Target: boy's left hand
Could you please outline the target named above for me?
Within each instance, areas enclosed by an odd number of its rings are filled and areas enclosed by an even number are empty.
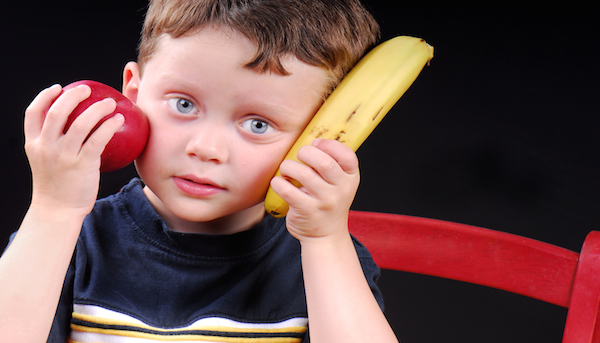
[[[358,158],[353,150],[337,141],[328,139],[317,139],[309,146],[305,146],[300,149],[297,155],[300,162],[292,160],[284,160],[280,167],[282,177],[274,178],[271,183],[273,189],[289,204],[289,210],[287,214],[287,226],[290,233],[301,242],[315,238],[322,237],[334,238],[348,234],[347,229],[348,213],[358,187],[360,178]],[[303,185],[300,189],[296,187],[286,179],[294,179]]]

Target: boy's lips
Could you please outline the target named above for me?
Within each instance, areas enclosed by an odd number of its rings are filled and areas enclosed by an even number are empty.
[[[211,180],[202,178],[198,178],[194,176],[190,175],[174,176],[172,179],[176,186],[183,192],[187,194],[191,195],[195,197],[204,197],[216,194],[225,190],[225,189],[217,184]]]

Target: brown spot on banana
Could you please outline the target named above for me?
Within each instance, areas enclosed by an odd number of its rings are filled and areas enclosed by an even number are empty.
[[[343,130],[341,130],[336,136],[334,139],[339,142],[343,143],[346,141],[342,140],[341,139],[342,135],[347,133]]]
[[[372,119],[372,121],[375,121],[382,111],[383,109],[383,107],[379,109],[379,110]]]
[[[315,138],[320,138],[324,135],[330,130],[326,128],[322,128],[315,136]]]
[[[361,105],[360,103],[351,113],[348,117],[346,121],[347,124],[353,117],[356,113],[358,109]]]

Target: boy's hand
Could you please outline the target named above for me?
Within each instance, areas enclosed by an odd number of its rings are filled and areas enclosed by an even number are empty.
[[[114,111],[116,104],[112,98],[93,104],[75,120],[67,132],[63,133],[68,116],[79,103],[90,96],[92,90],[87,86],[80,86],[69,90],[61,94],[61,86],[55,85],[40,92],[26,110],[24,126],[25,138],[25,148],[31,168],[33,180],[32,207],[42,208],[47,210],[68,209],[85,216],[91,211],[97,196],[99,184],[100,155],[114,134],[124,123],[123,115],[116,115],[103,123],[97,130],[90,134],[94,126],[105,116]]]
[[[319,237],[325,237],[336,238],[348,235],[347,229],[348,213],[358,187],[360,178],[358,160],[354,151],[348,147],[334,140],[325,140],[317,139],[311,145],[301,148],[298,153],[298,158],[302,163],[291,160],[285,160],[280,167],[282,178],[274,178],[271,184],[274,190],[288,203],[287,226],[291,234],[302,242]],[[294,179],[302,184],[302,188],[297,188],[284,178]]]

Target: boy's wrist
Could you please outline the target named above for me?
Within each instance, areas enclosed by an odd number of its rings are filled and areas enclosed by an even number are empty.
[[[316,237],[304,237],[299,239],[303,254],[305,253],[318,252],[334,252],[340,249],[349,245],[353,245],[351,237],[348,231],[337,233],[332,233],[328,235]]]
[[[39,201],[33,199],[27,212],[30,217],[41,220],[54,223],[65,223],[74,221],[79,222],[83,222],[83,219],[89,214],[90,210],[86,208],[77,208],[68,206],[62,203]]]

